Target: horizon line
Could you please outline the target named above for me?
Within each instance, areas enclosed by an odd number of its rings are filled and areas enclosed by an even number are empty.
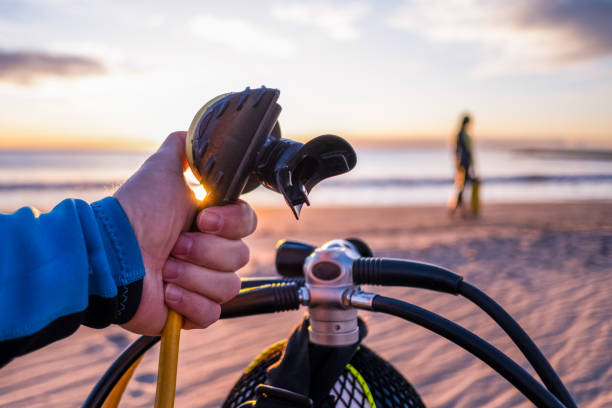
[[[99,137],[85,139],[81,138],[36,138],[30,137],[6,141],[4,137],[0,138],[0,151],[77,151],[154,152],[161,144],[165,137],[158,140],[150,139],[111,136],[107,138]],[[494,148],[565,148],[569,149],[584,148],[596,149],[603,148],[612,148],[612,137],[586,140],[578,140],[566,137],[526,137],[503,137],[480,135],[473,140],[477,147]],[[374,138],[348,134],[343,137],[353,146],[359,148],[443,147],[452,144],[452,137],[438,135],[422,136],[424,135],[382,136]],[[289,135],[288,138],[304,143],[315,137],[303,135]]]

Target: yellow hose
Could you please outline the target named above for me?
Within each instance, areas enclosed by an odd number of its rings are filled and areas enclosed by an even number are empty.
[[[144,356],[144,354],[137,359],[123,375],[111,391],[111,392],[103,403],[102,408],[117,408],[124,392],[135,370],[141,361]]]
[[[157,385],[155,403],[155,408],[174,408],[178,362],[180,333],[183,321],[182,315],[169,308],[166,323],[162,332],[158,368]],[[199,203],[196,214],[205,208],[211,205],[210,200],[205,199]]]
[[[182,316],[175,311],[170,309],[168,312],[167,320],[162,333],[159,359],[157,383],[155,402],[155,408],[173,408],[175,395],[180,334],[182,323]]]
[[[176,311],[169,309],[166,323],[162,332],[159,358],[157,384],[155,403],[155,408],[173,408],[175,396],[180,334],[183,320],[181,316]],[[203,181],[194,162],[193,149],[193,145],[197,124],[211,106],[229,94],[227,93],[218,96],[207,102],[195,115],[188,130],[185,149],[187,160],[192,171],[198,180]],[[210,200],[204,199],[198,206],[198,212],[210,205]]]

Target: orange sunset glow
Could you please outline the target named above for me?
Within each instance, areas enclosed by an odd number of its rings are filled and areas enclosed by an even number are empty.
[[[448,140],[460,112],[467,109],[477,118],[476,127],[481,140],[534,140],[569,146],[607,146],[612,138],[612,114],[609,99],[612,94],[612,42],[607,17],[596,17],[595,7],[578,2],[554,9],[543,2],[496,2],[483,6],[478,1],[434,2],[423,1],[388,3],[360,2],[331,3],[265,2],[255,7],[246,1],[241,8],[186,1],[170,8],[161,3],[145,9],[119,2],[85,4],[71,1],[48,2],[43,0],[3,5],[0,28],[0,148],[77,148],[150,150],[172,130],[186,129],[201,104],[217,94],[263,84],[281,89],[281,122],[285,135],[309,137],[319,133],[336,133],[356,142]]]

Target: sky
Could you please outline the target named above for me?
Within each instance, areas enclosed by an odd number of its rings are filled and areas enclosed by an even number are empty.
[[[538,0],[284,1],[278,0],[232,1],[0,0],[0,148],[62,148],[67,147],[146,148],[159,144],[170,131],[186,129],[200,106],[218,94],[263,85],[280,89],[281,125],[285,137],[309,137],[332,132],[355,142],[446,140],[452,137],[462,112],[470,112],[474,119],[473,135],[480,140],[522,140],[547,142],[561,147],[612,146],[612,0]]]

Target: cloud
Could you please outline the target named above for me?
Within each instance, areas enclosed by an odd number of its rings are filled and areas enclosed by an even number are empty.
[[[556,1],[539,0],[526,3],[518,13],[515,22],[518,27],[525,29],[532,27],[537,27],[554,30],[563,33],[566,37],[578,39],[579,44],[573,47],[566,47],[557,57],[562,61],[566,60],[571,61],[604,56],[612,54],[612,2],[601,0],[592,0]]]
[[[353,40],[358,38],[360,34],[356,23],[365,16],[369,10],[369,6],[361,3],[355,3],[342,5],[327,3],[291,3],[293,4],[281,3],[272,8],[272,15],[280,21],[310,25],[324,30],[330,38],[337,40]]]
[[[612,55],[612,3],[602,0],[516,0],[512,2],[477,0],[414,0],[399,8],[388,20],[389,26],[414,31],[435,42],[446,43],[468,43],[481,45],[483,49],[483,59],[477,67],[479,73],[492,75],[510,73],[528,73],[545,71],[562,66]]]
[[[162,27],[166,23],[167,19],[168,18],[164,15],[158,14],[154,14],[142,18],[142,23],[144,27],[151,29],[158,29]]]
[[[43,78],[55,77],[68,78],[92,75],[104,74],[107,68],[98,60],[92,58],[72,55],[60,54],[54,54],[45,52],[27,51],[12,51],[0,50],[0,81],[11,82],[26,85],[30,85]]]
[[[269,32],[247,21],[237,18],[223,18],[208,14],[205,14],[194,17],[190,24],[192,33],[201,39],[226,46],[240,53],[256,55],[257,54],[264,54],[270,56],[283,58],[291,56],[295,54],[296,48],[293,42],[283,36]]]

